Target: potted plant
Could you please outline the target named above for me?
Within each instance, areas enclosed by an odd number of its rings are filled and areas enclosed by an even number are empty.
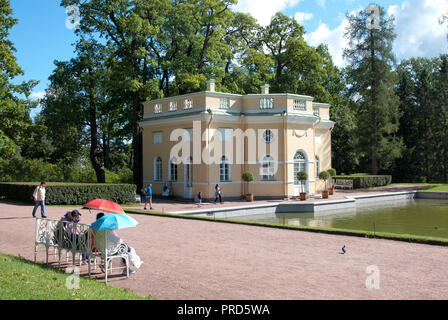
[[[242,178],[247,184],[247,190],[248,192],[245,197],[246,197],[246,201],[253,201],[254,197],[252,193],[249,193],[249,183],[254,180],[253,174],[249,171],[247,171],[243,173]]]
[[[297,173],[297,179],[301,182],[301,186],[303,189],[303,187],[305,183],[308,179],[308,174],[304,171],[300,171],[298,172]],[[307,195],[306,191],[302,189],[301,191],[300,194],[300,200],[303,201],[307,200]]]
[[[319,173],[319,179],[320,179],[325,181],[325,188],[323,192],[322,190],[322,198],[326,199],[328,196],[327,181],[330,177],[330,173],[329,175],[328,171],[323,171]]]
[[[336,170],[333,168],[331,168],[326,171],[329,173],[331,181],[331,185],[328,189],[329,195],[333,195],[334,193],[334,184],[333,177],[336,176]]]

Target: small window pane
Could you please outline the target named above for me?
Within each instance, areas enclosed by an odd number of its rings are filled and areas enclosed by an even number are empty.
[[[261,170],[260,175],[261,173],[261,179],[264,181],[274,181],[276,180],[276,176],[274,159],[272,156],[268,155],[263,158],[261,165]]]
[[[162,159],[159,157],[158,157],[155,162],[154,180],[159,181],[163,180],[162,179]]]
[[[159,133],[154,133],[154,144],[162,144],[162,133],[158,132]]]
[[[230,165],[226,157],[224,155],[221,159],[220,170],[220,181],[226,182],[224,181],[230,181]]]
[[[171,160],[169,166],[169,180],[172,181],[177,181],[178,179],[178,168],[177,164],[173,163],[175,161]]]

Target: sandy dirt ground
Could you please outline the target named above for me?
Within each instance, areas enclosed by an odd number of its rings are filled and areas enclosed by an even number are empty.
[[[141,223],[135,228],[120,230],[119,234],[130,245],[134,247],[144,262],[141,268],[128,279],[118,276],[110,279],[109,284],[121,288],[127,288],[140,295],[151,295],[160,300],[211,299],[239,299],[243,300],[268,299],[448,299],[448,248],[444,247],[374,239],[332,235],[231,224],[139,215],[132,215]],[[32,206],[0,203],[0,252],[21,256],[33,260],[33,252],[35,221],[31,216]],[[373,265],[379,269],[379,289],[366,289],[366,281],[370,275],[365,269]],[[69,208],[47,207],[47,217],[54,219],[60,218]],[[81,223],[92,223],[96,213],[82,210]],[[41,251],[38,255],[38,262],[45,262],[45,254]],[[96,270],[94,276],[103,282],[104,276]],[[348,250],[346,254],[341,254],[341,247],[345,244]],[[86,275],[88,267],[82,266],[81,273]]]

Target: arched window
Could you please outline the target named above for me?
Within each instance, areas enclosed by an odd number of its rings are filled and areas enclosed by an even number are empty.
[[[261,170],[260,174],[261,176],[261,180],[266,181],[275,181],[276,179],[276,174],[274,158],[269,155],[267,155],[263,157],[261,164]]]
[[[177,181],[178,179],[178,167],[176,159],[174,159],[174,158],[170,160],[169,165],[169,181]]]
[[[294,183],[295,185],[299,185],[300,183],[297,178],[297,172],[302,171],[308,172],[307,171],[307,159],[305,154],[301,151],[297,151],[295,154],[294,159]]]
[[[319,156],[316,156],[315,162],[316,164],[316,176],[317,178],[320,172],[320,161]]]
[[[220,181],[224,182],[226,181],[230,181],[231,174],[230,169],[230,164],[227,157],[226,156],[222,156],[220,166]]]
[[[157,181],[161,181],[162,179],[162,160],[160,157],[156,157],[154,161],[154,180]]]

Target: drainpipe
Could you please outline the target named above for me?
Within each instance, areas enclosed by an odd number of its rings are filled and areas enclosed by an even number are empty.
[[[312,128],[313,132],[313,149],[314,157],[313,161],[314,165],[314,173],[316,176],[316,154],[315,137],[315,129],[317,125],[321,122],[321,117],[319,116],[317,121],[313,124]],[[317,191],[317,178],[319,178],[315,176],[315,194]]]
[[[239,151],[242,152],[242,163],[240,164],[241,174],[245,172],[247,167],[246,166],[245,146],[244,140],[245,141],[244,137],[243,135],[243,140],[241,144],[242,150]],[[246,129],[247,128],[246,123],[245,113],[243,112],[240,113],[241,128],[244,133]],[[245,183],[242,183],[241,186],[241,195],[243,196],[249,192],[245,192]]]
[[[287,147],[287,132],[286,123],[287,111],[286,109],[283,113],[283,120],[284,140],[284,151],[283,149],[284,155],[283,159],[284,165],[284,196],[287,200],[288,198],[288,172],[287,168],[288,164]]]
[[[330,168],[333,168],[332,163],[332,145],[330,142]],[[332,132],[334,128],[334,127],[335,126],[331,127],[329,131],[330,131],[330,141],[332,141]],[[333,180],[331,178],[331,180],[333,184]]]
[[[207,136],[206,147],[208,151],[209,143],[210,126],[213,120],[213,114],[211,109],[207,109],[208,114],[209,112],[210,118],[207,127]],[[208,191],[207,189],[208,195],[208,199],[210,199],[210,168],[211,164],[207,165],[207,179]]]

